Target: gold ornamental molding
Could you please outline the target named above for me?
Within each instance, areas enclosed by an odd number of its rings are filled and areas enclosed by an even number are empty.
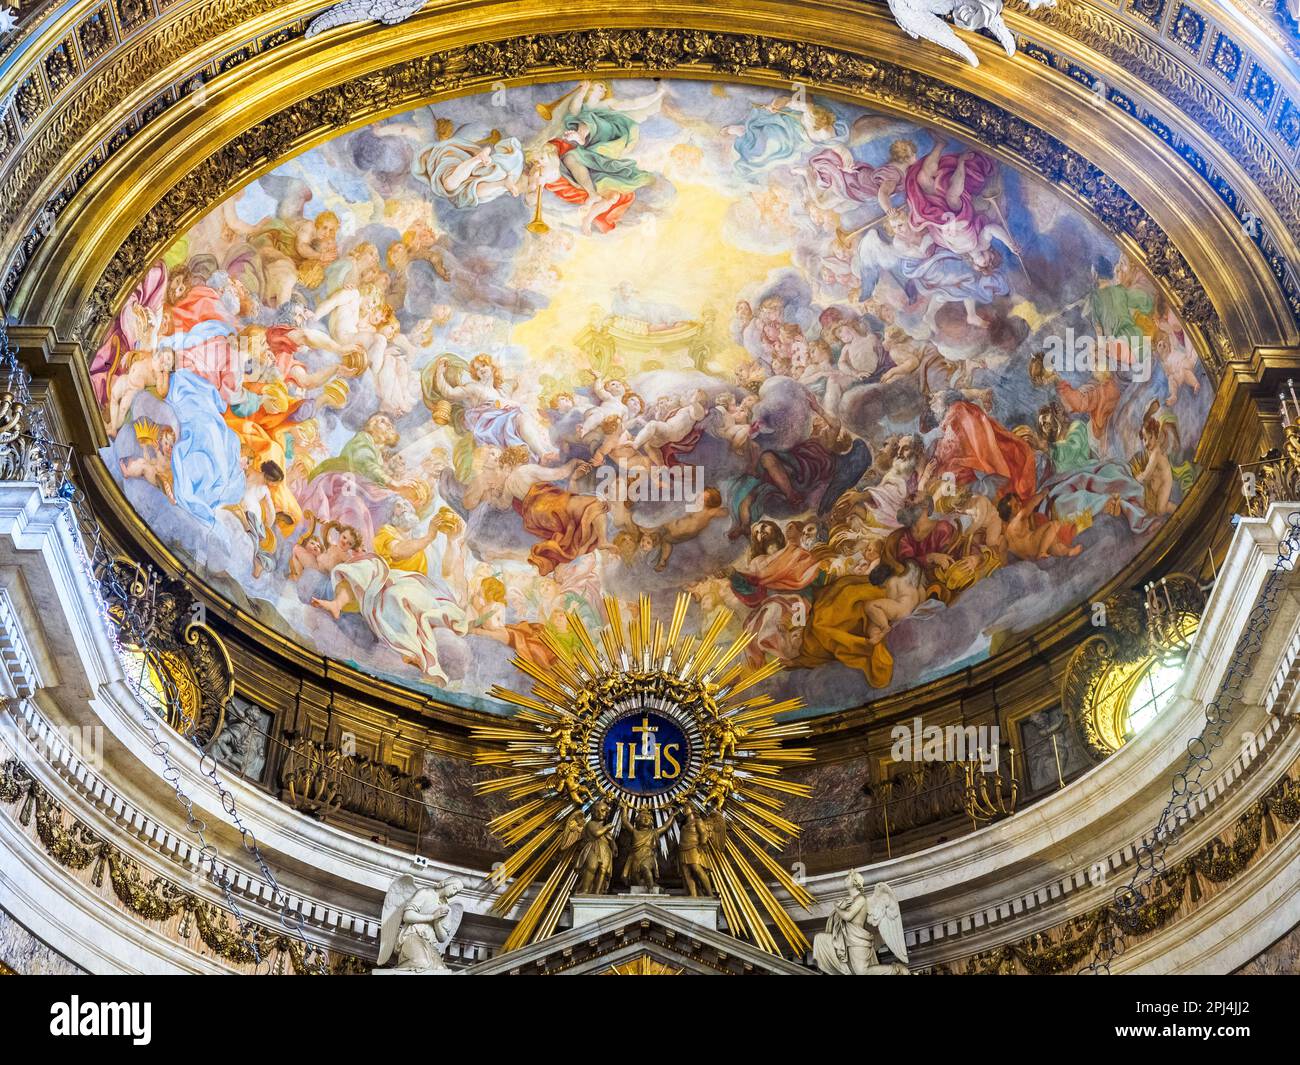
[[[0,142],[10,209],[0,220],[18,242],[0,284],[13,314],[48,322],[84,345],[94,336],[152,252],[213,203],[287,156],[360,121],[499,81],[550,80],[588,71],[728,76],[767,83],[797,79],[985,141],[1022,166],[1059,183],[1129,241],[1199,330],[1208,364],[1245,358],[1256,344],[1293,344],[1299,303],[1290,307],[1271,284],[1267,256],[1234,233],[1239,223],[1225,205],[1173,178],[1185,164],[1165,157],[1160,139],[1119,110],[1086,108],[1087,123],[1061,122],[1091,97],[1076,79],[1019,55],[1011,62],[977,38],[984,61],[979,71],[903,37],[884,10],[854,2],[679,5],[670,14],[677,26],[635,27],[665,19],[663,9],[583,3],[558,15],[532,0],[487,5],[435,4],[399,28],[353,27],[308,42],[301,39],[304,20],[319,4],[221,1],[175,5],[93,59],[83,41],[66,68],[48,64],[16,85]],[[1010,9],[1007,16],[1018,33],[1094,36],[1124,60],[1105,64],[1115,83],[1136,94],[1143,86],[1124,66],[1152,45],[1127,30],[1106,44],[1107,21],[1089,5],[1066,1],[1067,21],[1052,24]],[[1271,232],[1287,233],[1283,216],[1300,201],[1294,188],[1286,196],[1259,196]],[[1090,169],[1141,177],[1142,216],[1125,216],[1125,186]],[[1069,127],[1070,148],[1040,132]],[[1263,159],[1257,172],[1281,176],[1276,160]],[[201,179],[183,172],[208,155]],[[197,88],[207,107],[191,103]]]
[[[1152,131],[1118,108],[1094,108],[1086,86],[1024,53],[1009,61],[990,41],[972,38],[983,60],[979,69],[905,38],[883,10],[844,0],[674,5],[628,4],[611,14],[608,5],[581,0],[557,15],[535,0],[435,4],[399,27],[355,26],[304,42],[302,26],[319,4],[220,1],[206,5],[176,3],[133,36],[143,58],[115,81],[113,51],[86,67],[82,78],[114,82],[91,101],[73,80],[29,126],[29,137],[40,138],[50,115],[65,116],[64,137],[45,142],[47,155],[29,159],[27,137],[0,162],[0,175],[21,224],[0,230],[0,242],[21,242],[0,280],[16,279],[7,310],[27,321],[47,323],[85,352],[154,256],[214,204],[289,157],[347,129],[429,102],[490,88],[588,75],[718,78],[775,86],[792,82],[918,120],[976,142],[1057,188],[1109,230],[1148,268],[1191,326],[1204,361],[1223,385],[1198,461],[1215,467],[1249,430],[1235,381],[1261,345],[1283,352],[1300,338],[1285,297],[1231,210]],[[933,699],[1014,668],[1070,636],[1082,619],[1072,615],[1036,635],[1025,647],[909,695]],[[1154,545],[1101,594],[1122,586],[1181,537],[1201,537],[1197,523],[1223,506],[1209,475]],[[139,523],[102,470],[91,463],[96,493],[114,503],[129,537],[177,576],[185,570]],[[464,725],[470,715],[339,669],[356,691]],[[319,662],[241,613],[235,624],[300,668],[319,671]],[[1066,36],[1020,12],[1008,12],[1017,33]],[[1151,91],[1113,62],[1109,84],[1136,95]],[[856,710],[819,722],[819,733],[863,720]],[[35,204],[49,204],[48,227],[29,227]],[[102,434],[90,407],[72,415]],[[875,710],[890,714],[906,700],[883,700]],[[72,373],[86,378],[80,356]]]
[[[1187,260],[1155,219],[1099,168],[1056,138],[968,90],[953,88],[923,73],[830,48],[741,34],[649,29],[581,32],[511,38],[410,59],[321,90],[282,109],[241,132],[184,175],[137,221],[92,283],[81,268],[93,266],[86,258],[53,253],[47,261],[64,267],[61,279],[49,279],[69,296],[81,289],[71,336],[88,350],[132,285],[168,242],[219,200],[284,159],[341,130],[434,99],[504,82],[534,81],[593,71],[725,76],[768,82],[797,80],[922,119],[980,141],[1063,189],[1131,247],[1171,294],[1184,319],[1199,332],[1206,364],[1217,377],[1234,351],[1214,305]]]

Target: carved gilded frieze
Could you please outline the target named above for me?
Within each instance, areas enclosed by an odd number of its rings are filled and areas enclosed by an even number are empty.
[[[1104,940],[1120,938],[1127,943],[1154,935],[1182,915],[1188,914],[1246,871],[1277,844],[1282,835],[1300,823],[1300,779],[1295,765],[1260,798],[1253,803],[1226,829],[1156,877],[1140,904],[1128,909],[1112,905],[1080,915],[1048,929],[960,961],[934,966],[932,973],[950,975],[1052,975],[1072,973],[1087,964]]]
[[[40,785],[20,761],[11,758],[0,765],[0,804],[19,806],[15,819],[24,828],[30,828],[51,858],[71,873],[85,873],[90,887],[103,890],[107,876],[108,889],[123,909],[141,920],[166,926],[165,931],[184,945],[196,937],[215,956],[236,966],[253,967],[257,963],[251,952],[246,934],[216,905],[192,893],[164,875],[144,875],[138,863],[75,817],[69,818],[60,804]],[[371,963],[355,956],[306,945],[300,940],[267,925],[249,925],[262,959],[276,958],[276,972],[290,968],[297,975],[343,975],[369,972]]]

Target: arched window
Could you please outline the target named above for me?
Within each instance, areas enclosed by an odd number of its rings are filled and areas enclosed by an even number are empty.
[[[1183,673],[1183,663],[1181,659],[1163,660],[1155,657],[1138,675],[1127,700],[1126,719],[1124,727],[1125,739],[1131,738],[1144,730],[1164,711],[1171,701]]]

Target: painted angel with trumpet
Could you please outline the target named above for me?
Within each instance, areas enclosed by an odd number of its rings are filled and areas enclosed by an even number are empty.
[[[451,901],[464,887],[457,877],[450,877],[426,886],[419,886],[411,875],[403,874],[394,878],[385,896],[382,912],[378,962],[382,967],[394,954],[397,960],[391,971],[413,974],[442,974],[450,972],[442,958],[460,924],[464,909],[463,905]]]
[[[875,975],[908,974],[906,945],[898,900],[888,883],[877,883],[869,894],[860,871],[852,871],[847,880],[848,897],[835,903],[825,931],[814,936],[813,951],[815,963],[822,972],[831,975]],[[878,944],[881,940],[900,962],[882,964],[877,956]]]

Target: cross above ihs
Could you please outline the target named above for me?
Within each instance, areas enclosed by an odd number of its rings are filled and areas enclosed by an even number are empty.
[[[648,716],[643,715],[640,725],[632,726],[631,731],[635,733],[641,733],[641,752],[644,757],[653,757],[655,747],[654,734],[659,731],[658,727],[649,725]]]

